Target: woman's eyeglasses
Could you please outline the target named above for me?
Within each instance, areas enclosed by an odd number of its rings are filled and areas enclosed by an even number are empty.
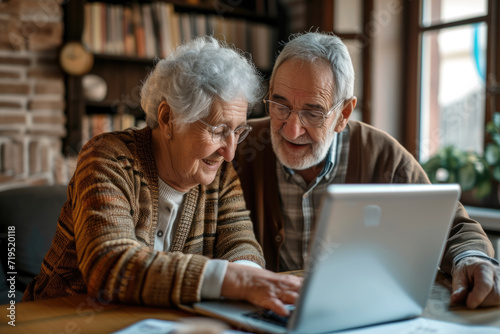
[[[198,120],[203,124],[208,127],[209,132],[211,132],[212,136],[212,142],[215,144],[219,144],[225,142],[230,135],[234,133],[236,143],[239,144],[245,139],[252,129],[252,126],[246,125],[240,126],[233,130],[228,126],[224,124],[216,125],[218,126],[213,126],[202,120]]]

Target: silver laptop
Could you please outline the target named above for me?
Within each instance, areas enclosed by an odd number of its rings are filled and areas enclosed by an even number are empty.
[[[332,185],[327,188],[306,266],[304,282],[296,305],[291,305],[292,315],[285,319],[270,312],[265,312],[247,303],[228,301],[204,301],[194,305],[196,312],[225,320],[239,328],[271,333],[322,333],[356,328],[417,317],[422,313],[431,290],[453,218],[460,193],[459,185],[420,185],[379,184],[375,185]]]

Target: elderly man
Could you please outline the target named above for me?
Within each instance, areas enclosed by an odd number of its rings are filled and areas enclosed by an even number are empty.
[[[251,211],[256,236],[263,248],[268,268],[275,271],[295,270],[303,268],[310,236],[319,212],[319,204],[327,186],[334,183],[429,183],[428,178],[414,157],[389,135],[366,124],[349,119],[357,101],[353,95],[354,73],[348,50],[339,38],[333,35],[312,32],[294,36],[277,58],[270,81],[269,92],[265,99],[266,110],[270,117],[249,122],[254,129],[245,143],[238,148],[235,164],[241,180],[247,205]],[[479,224],[469,218],[463,206],[459,203],[440,269],[453,275],[453,287],[452,302],[464,302],[471,308],[500,304],[500,268],[494,259],[492,245]]]

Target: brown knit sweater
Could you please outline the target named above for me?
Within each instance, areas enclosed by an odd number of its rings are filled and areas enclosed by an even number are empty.
[[[231,164],[223,164],[213,183],[208,186],[198,186],[187,192],[178,228],[174,237],[170,252],[155,251],[153,247],[158,215],[158,175],[152,153],[151,130],[146,128],[141,130],[129,130],[102,135],[89,141],[81,151],[75,173],[68,186],[68,199],[61,212],[52,246],[43,261],[40,274],[28,285],[23,297],[23,301],[51,298],[82,293],[109,300],[150,305],[167,306],[196,302],[200,299],[201,281],[206,262],[210,258],[226,259],[230,261],[249,260],[264,266],[262,251],[254,236],[238,178]]]
[[[244,193],[247,207],[250,211],[256,237],[263,248],[266,261],[267,269],[277,271],[279,267],[279,253],[285,237],[283,219],[281,210],[276,171],[276,158],[271,143],[269,117],[248,121],[253,130],[245,141],[239,145],[234,164],[239,175]],[[345,183],[430,183],[425,173],[415,158],[393,138],[386,133],[364,123],[355,121],[349,121],[349,150],[347,171]],[[458,254],[468,250],[475,250],[480,251],[492,257],[494,252],[492,246],[480,224],[469,218],[463,206],[459,202],[441,265],[441,269],[450,273],[453,260]]]

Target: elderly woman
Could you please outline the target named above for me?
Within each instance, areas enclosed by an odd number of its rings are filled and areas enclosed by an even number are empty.
[[[27,287],[23,301],[43,299],[82,293],[113,301],[162,306],[170,306],[196,302],[203,298],[223,297],[244,299],[282,314],[288,314],[282,303],[294,303],[301,282],[299,278],[280,275],[265,270],[261,248],[255,239],[238,178],[231,164],[237,144],[243,140],[251,129],[246,123],[247,109],[261,97],[260,78],[252,65],[233,49],[220,45],[215,39],[207,37],[198,39],[177,49],[171,56],[158,62],[142,89],[141,103],[146,115],[147,127],[141,130],[133,129],[101,135],[92,139],[82,148],[75,173],[68,187],[68,200],[62,210],[53,244],[43,262],[40,273]]]

